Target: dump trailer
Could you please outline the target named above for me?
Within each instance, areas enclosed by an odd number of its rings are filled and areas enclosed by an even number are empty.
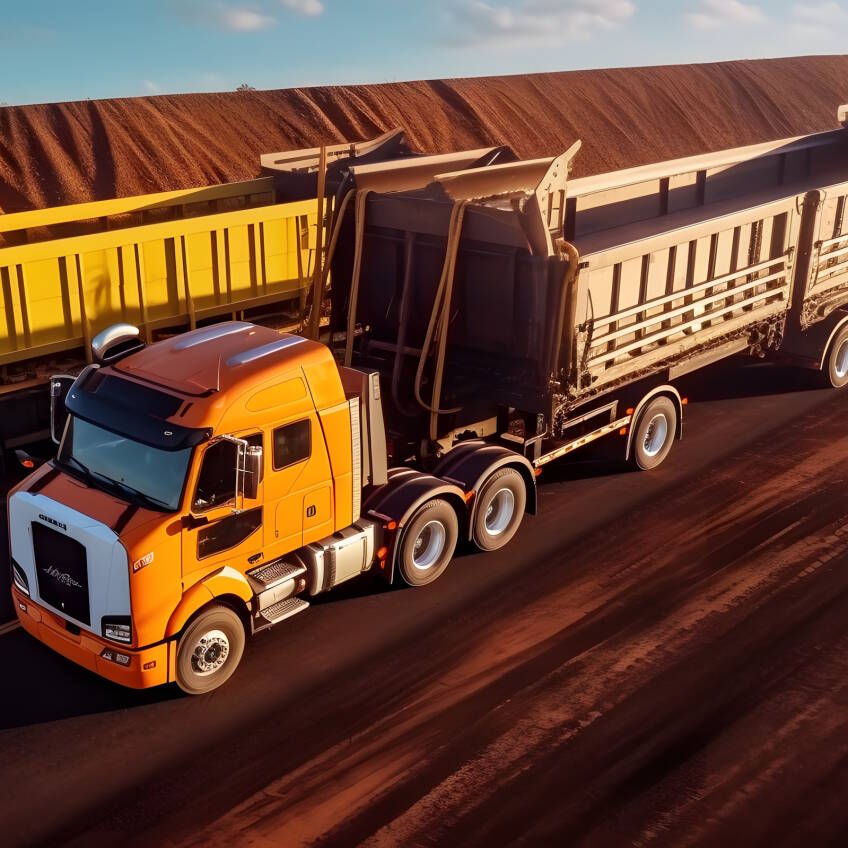
[[[642,469],[657,466],[672,446],[668,434],[681,434],[684,399],[674,384],[681,376],[736,353],[778,359],[820,371],[825,382],[840,387],[848,381],[848,233],[845,210],[848,187],[848,120],[842,107],[838,130],[569,181],[569,165],[580,145],[555,158],[520,162],[506,147],[411,159],[390,146],[384,158],[374,149],[367,163],[338,159],[328,165],[327,185],[338,212],[333,220],[331,344],[344,364],[377,370],[382,377],[391,454],[437,464],[455,445],[472,437],[507,440],[538,466],[612,433],[623,437],[624,455]],[[303,182],[317,167],[317,151],[263,157],[266,173],[276,173],[278,192],[314,191],[315,183]]]
[[[446,571],[458,544],[472,543],[485,552],[505,547],[537,503],[536,479],[546,464],[605,436],[617,439],[621,456],[643,471],[660,465],[681,433],[685,402],[675,381],[706,364],[737,354],[782,359],[811,369],[837,389],[848,383],[848,132],[841,130],[571,181],[568,171],[579,144],[557,157],[523,162],[503,146],[434,156],[412,155],[397,132],[371,142],[262,157],[277,205],[316,203],[316,260],[310,282],[311,312],[300,335],[232,318],[155,340],[132,323],[117,323],[93,335],[82,373],[51,379],[51,431],[59,452],[10,493],[8,509],[14,602],[25,630],[73,661],[126,686],[145,687],[174,681],[189,694],[210,691],[231,677],[249,636],[308,609],[309,599],[366,572],[413,586],[426,586]]]

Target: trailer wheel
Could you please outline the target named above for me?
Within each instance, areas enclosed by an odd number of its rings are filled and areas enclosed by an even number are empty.
[[[516,533],[524,516],[527,495],[525,483],[521,474],[514,468],[507,467],[499,470],[492,474],[481,487],[477,496],[472,531],[473,542],[483,551],[493,551],[504,547]]]
[[[458,522],[456,513],[449,503],[441,498],[437,498],[425,503],[418,511],[404,530],[398,555],[398,568],[405,582],[411,586],[423,586],[433,582],[444,572],[450,562],[456,547],[458,536]]]
[[[649,470],[661,465],[671,449],[677,430],[677,410],[672,400],[665,396],[660,396],[650,402],[641,413],[634,430],[633,435],[631,461],[638,470]]]
[[[205,609],[192,621],[179,640],[176,661],[176,683],[187,694],[204,694],[217,688],[227,681],[236,669],[242,656],[245,642],[244,626],[236,613],[225,605],[214,605]]]
[[[823,369],[824,383],[835,388],[841,388],[848,385],[848,325],[837,334],[829,348],[828,356]]]

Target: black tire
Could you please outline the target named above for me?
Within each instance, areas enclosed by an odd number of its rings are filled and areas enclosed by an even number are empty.
[[[848,385],[848,325],[837,333],[828,350],[822,371],[823,385],[835,388],[842,388]]]
[[[525,512],[527,493],[524,479],[518,470],[509,467],[497,470],[485,481],[476,497],[472,534],[475,543],[482,551],[493,551],[505,547],[518,530]]]
[[[201,611],[185,630],[178,643],[176,662],[176,683],[187,694],[204,694],[217,688],[227,681],[236,669],[242,656],[245,643],[245,629],[238,615],[229,607],[222,605],[213,605]]]
[[[423,586],[433,582],[444,572],[453,557],[458,537],[458,521],[456,513],[448,502],[439,497],[424,504],[416,513],[403,532],[398,553],[398,569],[404,581],[411,586]]]
[[[650,470],[657,467],[663,462],[670,451],[677,433],[678,421],[677,409],[673,401],[667,396],[660,396],[649,402],[640,415],[636,423],[631,444],[631,463],[639,470]]]

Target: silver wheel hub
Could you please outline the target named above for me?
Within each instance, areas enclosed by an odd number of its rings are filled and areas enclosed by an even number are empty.
[[[192,652],[191,664],[194,672],[200,676],[207,676],[219,670],[226,662],[230,648],[228,637],[221,630],[213,630],[203,634],[198,640]]]
[[[503,533],[509,526],[513,518],[515,507],[515,500],[513,492],[506,487],[497,491],[488,504],[484,520],[486,532],[491,536],[497,536]]]
[[[665,444],[668,434],[668,421],[664,413],[658,413],[651,418],[646,429],[643,444],[643,450],[647,456],[653,457],[659,454]]]
[[[438,521],[434,520],[426,523],[419,532],[414,542],[412,555],[413,565],[416,569],[425,570],[431,568],[439,559],[444,551],[447,535],[444,525]]]
[[[848,339],[846,339],[841,344],[836,353],[834,364],[834,369],[838,379],[843,379],[848,373]]]

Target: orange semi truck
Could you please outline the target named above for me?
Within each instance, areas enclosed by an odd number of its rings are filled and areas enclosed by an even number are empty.
[[[368,144],[263,156],[278,199],[301,204],[309,197],[326,199],[325,271],[316,272],[315,304],[331,301],[329,324],[320,339],[316,311],[308,338],[236,319],[156,340],[126,322],[105,328],[90,341],[90,363],[78,376],[51,380],[52,428],[58,456],[10,492],[8,510],[13,597],[18,617],[28,632],[68,658],[118,683],[140,688],[174,681],[191,694],[220,686],[236,670],[247,636],[306,610],[309,599],[367,571],[422,587],[442,575],[461,541],[491,552],[507,544],[537,503],[536,477],[544,465],[601,438],[618,438],[622,457],[642,471],[658,467],[681,434],[685,401],[678,378],[723,358],[739,354],[795,362],[837,389],[848,385],[848,114],[842,109],[840,130],[568,181],[573,148],[557,158],[521,161],[506,147],[427,157],[411,154],[396,132]],[[185,280],[200,273],[181,250]],[[272,246],[261,226],[254,244]],[[194,263],[202,245],[191,243]]]
[[[65,400],[68,415],[56,461],[39,469],[11,494],[9,502],[14,599],[24,629],[70,659],[121,684],[143,688],[175,680],[188,693],[203,693],[223,683],[238,665],[247,632],[254,633],[306,609],[310,597],[376,567],[390,581],[396,571],[412,586],[429,584],[447,568],[462,530],[488,550],[500,547],[511,539],[536,491],[532,463],[506,448],[476,444],[457,469],[460,480],[440,479],[408,467],[388,470],[377,374],[337,366],[326,345],[245,322],[225,322],[146,346],[139,342],[137,328],[118,324],[94,339],[95,362],[75,380]]]

